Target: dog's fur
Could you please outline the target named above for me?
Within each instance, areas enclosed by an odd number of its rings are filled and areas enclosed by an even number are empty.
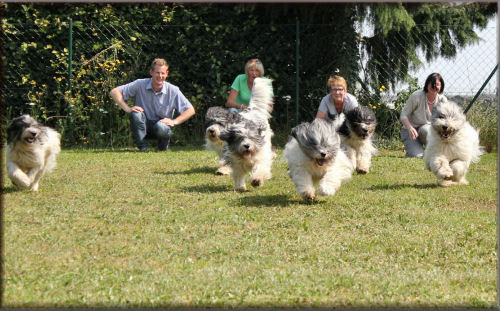
[[[246,186],[245,177],[249,172],[251,175],[251,185],[255,187],[262,186],[265,180],[271,178],[271,168],[274,155],[272,148],[271,140],[273,133],[269,124],[273,101],[271,80],[266,78],[255,78],[248,110],[246,109],[238,114],[242,118],[228,124],[226,128],[222,129],[219,138],[227,143],[226,150],[224,156],[229,158],[232,169],[232,174],[235,185],[234,189],[238,191],[246,191]]]
[[[297,190],[300,195],[306,202],[310,203],[315,200],[315,186],[318,186],[320,195],[334,195],[341,185],[352,177],[354,167],[341,147],[341,138],[337,132],[344,120],[345,116],[342,114],[334,120],[317,118],[310,123],[303,123],[293,128],[291,132],[291,136],[283,152],[283,161],[288,161],[289,170],[288,173],[294,183]]]
[[[424,153],[425,168],[431,171],[438,178],[440,186],[448,186],[468,183],[465,177],[471,162],[477,163],[484,152],[482,147],[479,144],[479,131],[475,130],[466,120],[461,108],[455,103],[451,101],[446,101],[437,104],[433,107],[431,117],[431,128],[427,137],[427,142]]]
[[[363,106],[358,106],[345,112],[345,121],[339,129],[338,131],[340,135],[342,143],[348,157],[351,161],[359,174],[368,174],[371,164],[371,158],[378,152],[373,141],[373,134],[377,125],[377,121],[374,112],[370,108]]]
[[[8,176],[15,185],[21,188],[37,191],[39,187],[39,182],[44,173],[50,172],[56,165],[56,158],[60,151],[60,134],[53,129],[39,123],[34,119],[28,115],[23,115],[12,120],[7,129],[6,163]]]
[[[205,149],[214,151],[219,156],[219,167],[215,173],[219,175],[227,175],[232,172],[230,158],[224,155],[224,150],[227,143],[219,138],[222,130],[227,127],[228,124],[233,123],[238,123],[243,118],[237,113],[235,113],[221,107],[216,106],[208,108],[205,118],[205,124],[206,128],[205,135]]]

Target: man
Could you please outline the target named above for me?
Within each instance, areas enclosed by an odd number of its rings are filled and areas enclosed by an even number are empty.
[[[177,87],[165,81],[168,76],[168,63],[163,59],[157,58],[152,62],[150,70],[151,78],[139,79],[127,84],[116,87],[109,93],[117,105],[121,107],[125,112],[130,113],[130,122],[132,134],[136,145],[140,152],[147,152],[147,144],[145,140],[146,135],[152,136],[158,139],[158,151],[167,151],[172,131],[171,127],[181,124],[190,118],[195,114],[195,110],[192,105]],[[134,98],[134,104],[131,108],[126,101],[130,98]],[[175,118],[173,117],[176,109],[180,114]]]

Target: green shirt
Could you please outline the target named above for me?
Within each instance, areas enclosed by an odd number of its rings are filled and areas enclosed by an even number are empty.
[[[239,74],[235,79],[232,85],[231,84],[231,88],[239,92],[235,100],[237,104],[248,106],[249,104],[250,99],[251,95],[251,92],[248,87],[248,78],[246,74]]]

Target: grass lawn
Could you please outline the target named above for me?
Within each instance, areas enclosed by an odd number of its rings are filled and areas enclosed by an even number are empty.
[[[350,308],[380,307],[497,308],[497,153],[485,154],[478,164],[473,164],[468,175],[469,185],[442,189],[432,173],[425,171],[422,159],[405,159],[402,151],[381,151],[372,161],[372,171],[367,175],[356,175],[332,197],[322,197],[314,204],[303,204],[286,172],[286,164],[278,160],[273,163],[273,177],[260,188],[251,188],[245,193],[234,192],[231,176],[216,176],[216,153],[194,148],[174,147],[166,153],[134,153],[132,149],[91,151],[65,150],[60,154],[57,168],[41,180],[39,192],[18,191],[7,178],[4,169],[3,208],[3,308],[55,307],[214,307],[218,308],[269,307],[327,307]]]

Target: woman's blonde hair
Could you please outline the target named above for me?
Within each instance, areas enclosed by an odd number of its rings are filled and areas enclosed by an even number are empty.
[[[155,66],[166,66],[168,71],[168,68],[169,66],[166,60],[162,58],[155,58],[151,64],[151,65],[150,69],[153,70],[155,69]]]
[[[347,90],[347,84],[344,78],[340,76],[336,75],[332,75],[334,76],[330,76],[327,82],[327,85],[329,92],[333,85],[334,86],[342,86],[346,92]]]
[[[259,59],[255,58],[256,59],[251,59],[246,63],[245,68],[245,74],[248,75],[250,69],[254,68],[260,73],[261,77],[264,76],[264,68],[262,63]]]

